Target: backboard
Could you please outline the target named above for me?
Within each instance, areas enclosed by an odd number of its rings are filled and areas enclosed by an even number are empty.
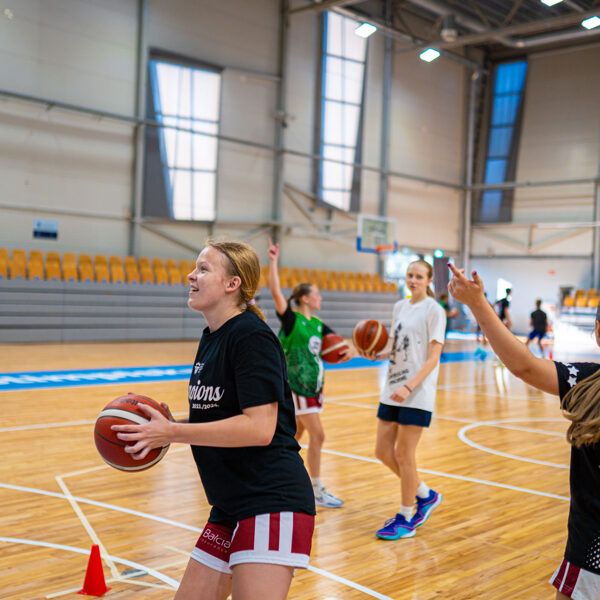
[[[387,217],[377,216],[373,215],[359,214],[357,224],[357,251],[362,252],[380,253],[397,251],[396,233],[395,220]]]

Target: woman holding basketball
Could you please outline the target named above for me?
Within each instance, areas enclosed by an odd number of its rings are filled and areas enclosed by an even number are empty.
[[[483,283],[474,270],[471,281],[453,265],[449,265],[453,275],[448,287],[452,296],[469,307],[499,359],[513,374],[539,390],[559,396],[562,413],[571,423],[566,436],[571,446],[570,482],[571,501],[568,522],[568,537],[563,561],[549,581],[557,588],[556,599],[593,600],[600,599],[600,363],[563,363],[536,357],[510,331],[500,319],[485,298]],[[596,343],[600,346],[600,307],[596,313],[595,330]]]
[[[275,245],[269,239],[269,287],[274,301],[277,316],[281,322],[281,329],[279,335],[286,357],[289,382],[293,396],[297,426],[296,439],[299,440],[304,430],[308,430],[309,442],[307,454],[307,463],[317,505],[332,508],[342,507],[343,501],[328,493],[320,480],[321,451],[325,437],[320,417],[323,407],[323,366],[320,354],[323,335],[334,332],[313,315],[313,311],[319,310],[321,306],[321,297],[317,286],[309,283],[299,283],[293,290],[290,299],[286,300],[281,291],[278,269],[279,243]],[[348,348],[342,352],[342,363],[352,358],[352,351]],[[292,299],[296,307],[294,311],[291,307]]]
[[[195,268],[188,276],[190,287],[188,305],[203,314],[208,326],[203,330],[189,384],[189,419],[180,422],[166,419],[154,408],[144,407],[144,411],[151,419],[148,424],[114,426],[119,438],[131,444],[125,448],[135,458],[142,458],[152,449],[174,442],[190,444],[211,509],[208,521],[196,543],[175,600],[224,600],[231,593],[234,600],[281,600],[287,597],[294,569],[307,568],[314,525],[314,495],[295,440],[294,408],[286,375],[285,358],[279,341],[266,324],[253,299],[261,276],[259,260],[253,249],[242,242],[208,243],[198,257]]]
[[[442,495],[430,489],[417,475],[416,460],[416,449],[424,429],[429,427],[434,408],[440,357],[445,337],[446,316],[442,307],[437,303],[429,286],[432,282],[433,270],[430,264],[423,260],[418,260],[409,264],[406,275],[406,283],[412,294],[410,298],[401,300],[394,305],[392,319],[392,346],[389,352],[377,355],[360,353],[370,359],[390,358],[384,387],[380,399],[375,455],[401,479],[401,503],[399,512],[375,533],[380,539],[390,540],[415,536],[415,528],[426,522],[432,511],[442,502]]]

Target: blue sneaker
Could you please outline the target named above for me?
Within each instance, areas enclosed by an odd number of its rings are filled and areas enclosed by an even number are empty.
[[[376,536],[381,539],[390,540],[394,540],[402,538],[413,537],[415,534],[415,528],[412,521],[407,521],[405,517],[398,513],[395,517],[386,521],[383,528],[382,528],[376,532]]]
[[[431,489],[427,498],[416,498],[417,506],[416,512],[411,521],[412,524],[415,528],[421,525],[427,520],[434,509],[442,503],[442,495]]]

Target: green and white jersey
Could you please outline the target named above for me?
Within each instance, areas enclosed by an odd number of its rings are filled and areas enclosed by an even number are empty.
[[[283,323],[279,335],[286,358],[289,384],[293,391],[301,396],[313,397],[319,394],[323,386],[323,377],[324,371],[322,361],[320,357],[324,325],[321,320],[314,316],[308,319],[301,314],[294,311],[288,306],[283,314],[278,316]]]

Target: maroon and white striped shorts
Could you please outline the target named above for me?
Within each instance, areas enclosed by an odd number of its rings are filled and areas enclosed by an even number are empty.
[[[313,413],[321,413],[323,410],[324,397],[322,391],[316,396],[312,397],[302,396],[292,391],[292,395],[296,416]]]
[[[566,596],[575,600],[595,600],[600,598],[600,575],[580,568],[573,565],[564,559],[551,578],[550,583],[559,591]]]
[[[303,513],[283,512],[262,514],[239,521],[236,525],[207,522],[190,557],[217,571],[230,574],[233,566],[243,563],[259,563],[283,565],[298,568],[308,568],[314,525],[314,516]]]

